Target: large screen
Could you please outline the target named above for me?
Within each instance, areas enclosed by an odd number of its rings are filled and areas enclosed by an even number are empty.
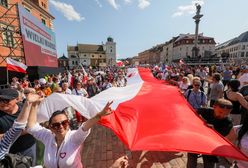
[[[58,67],[56,44],[55,33],[47,27],[39,20],[36,18],[23,7],[19,4],[18,3],[18,7],[20,20],[21,31],[23,40],[24,50],[25,57],[27,66],[39,66],[54,67]]]

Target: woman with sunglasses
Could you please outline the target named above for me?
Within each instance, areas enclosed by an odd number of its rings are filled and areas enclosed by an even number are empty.
[[[94,117],[90,119],[85,122],[76,130],[69,130],[69,124],[68,117],[64,111],[57,111],[53,113],[49,120],[49,129],[45,128],[41,126],[37,123],[37,113],[36,115],[38,105],[36,104],[32,106],[31,111],[28,122],[28,132],[43,143],[45,147],[44,156],[44,166],[47,168],[66,168],[70,167],[75,168],[81,168],[83,167],[81,159],[81,149],[84,141],[90,132],[90,128],[96,124],[100,119],[102,117],[108,115],[112,113],[110,106],[113,102],[108,102],[101,112],[100,112]]]

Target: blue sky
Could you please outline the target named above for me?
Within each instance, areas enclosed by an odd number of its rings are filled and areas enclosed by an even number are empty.
[[[217,43],[221,43],[234,37],[248,30],[247,10],[248,0],[50,0],[50,12],[55,17],[54,24],[57,42],[57,49],[59,58],[64,52],[67,56],[67,45],[76,45],[77,43],[98,44],[105,42],[108,36],[112,36],[117,44],[117,58],[123,58],[136,56],[140,52],[171,39],[173,36],[177,36],[181,33],[194,33],[194,29],[195,25],[192,18],[195,11],[194,2],[202,4],[202,14],[204,14],[200,24],[200,33],[202,32],[207,36],[214,37]]]

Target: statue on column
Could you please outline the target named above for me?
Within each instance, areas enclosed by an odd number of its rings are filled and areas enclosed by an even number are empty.
[[[200,15],[201,5],[200,4],[196,4],[196,8],[197,10],[196,15]]]

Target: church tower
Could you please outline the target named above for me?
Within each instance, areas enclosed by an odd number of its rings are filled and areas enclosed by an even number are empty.
[[[105,42],[104,48],[106,55],[106,62],[108,66],[112,66],[116,64],[116,43],[115,43],[113,38],[112,37],[108,37],[107,40],[106,44]]]

